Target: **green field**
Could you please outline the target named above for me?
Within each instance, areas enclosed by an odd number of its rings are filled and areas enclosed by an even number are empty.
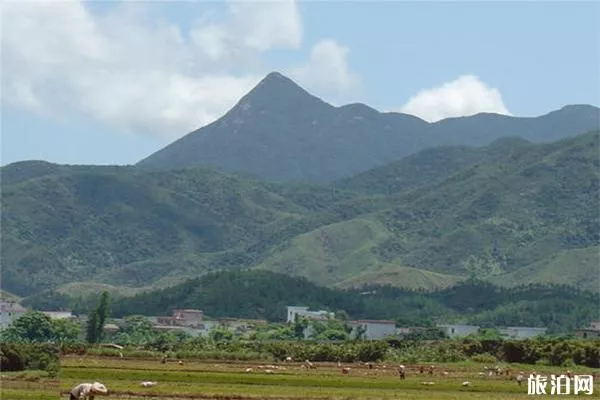
[[[109,388],[109,399],[268,399],[429,399],[519,399],[527,397],[527,383],[519,387],[513,377],[517,371],[522,370],[527,374],[533,370],[534,366],[510,365],[512,376],[495,376],[489,378],[480,375],[484,364],[467,363],[437,364],[433,375],[419,373],[416,365],[407,365],[407,380],[401,381],[395,373],[395,364],[375,363],[373,370],[362,364],[344,364],[351,369],[348,375],[342,375],[339,367],[334,363],[315,363],[317,369],[307,370],[298,363],[262,364],[258,362],[203,362],[186,361],[182,366],[173,361],[163,365],[156,359],[124,359],[83,356],[67,356],[62,359],[60,377],[56,379],[45,378],[33,373],[6,373],[2,375],[1,399],[56,399],[60,392],[62,398],[68,398],[67,391],[80,382],[100,381]],[[535,370],[541,374],[562,373],[564,369],[536,366]],[[587,368],[574,368],[573,373],[598,375],[598,371]],[[158,384],[151,388],[143,388],[139,385],[143,381],[154,381]],[[596,379],[593,397],[597,397],[600,388]],[[471,381],[471,387],[460,386],[465,381]],[[252,368],[252,372],[246,372],[246,368]],[[434,382],[425,386],[423,382]]]

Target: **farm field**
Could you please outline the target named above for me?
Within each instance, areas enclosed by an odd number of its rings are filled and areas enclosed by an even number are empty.
[[[484,364],[467,363],[436,364],[436,372],[432,375],[419,373],[416,366],[407,365],[407,378],[403,381],[399,379],[392,364],[376,363],[372,370],[361,364],[344,364],[350,368],[349,375],[342,375],[339,367],[334,363],[315,363],[317,369],[307,370],[298,363],[263,364],[259,362],[203,361],[185,361],[183,365],[172,362],[163,365],[156,359],[121,359],[105,357],[75,356],[62,357],[60,377],[56,379],[44,378],[31,373],[4,373],[2,379],[1,399],[56,399],[60,395],[62,399],[68,399],[68,389],[81,382],[101,381],[110,389],[109,397],[96,397],[96,399],[240,399],[407,399],[411,400],[464,399],[523,399],[528,397],[526,380],[521,387],[511,377],[501,376],[488,378],[479,376]],[[523,370],[527,374],[534,369],[541,374],[562,373],[564,369],[547,367],[510,365],[513,371]],[[573,373],[598,375],[598,371],[587,368],[573,368]],[[150,388],[143,388],[139,385],[143,381],[156,381],[157,385]],[[593,398],[597,398],[600,389],[596,378]],[[471,387],[461,387],[462,381],[471,381]],[[246,372],[246,368],[252,368],[252,372]],[[434,382],[423,386],[423,382]]]

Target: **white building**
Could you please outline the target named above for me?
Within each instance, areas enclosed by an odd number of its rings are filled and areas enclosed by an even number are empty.
[[[357,320],[350,323],[353,327],[355,332],[360,325],[365,331],[363,338],[369,340],[374,340],[381,339],[387,337],[396,335],[397,331],[395,321],[389,320]]]
[[[537,336],[544,335],[546,332],[546,328],[528,327],[506,327],[504,328],[498,328],[499,332],[502,337],[513,339],[525,339]]]
[[[296,315],[299,318],[305,318],[311,320],[323,320],[328,318],[334,318],[335,313],[322,310],[318,311],[308,311],[310,307],[298,306],[287,306],[287,321],[288,323],[296,321]]]
[[[581,338],[600,338],[600,321],[592,321],[589,327],[577,330],[576,335]]]
[[[17,303],[4,301],[0,301],[0,329],[7,328],[13,321],[17,319],[24,314],[28,310]]]
[[[43,311],[41,312],[48,316],[52,319],[69,319],[74,318],[74,316],[71,311]]]
[[[479,326],[467,325],[445,324],[437,325],[438,328],[442,329],[447,336],[451,338],[458,337],[462,337],[478,333],[480,328]]]
[[[396,334],[399,335],[404,335],[409,334],[413,332],[413,328],[407,327],[397,327],[396,330]]]
[[[161,326],[174,326],[181,327],[200,328],[203,324],[203,311],[195,309],[174,309],[171,316],[158,316],[149,318],[152,323]]]

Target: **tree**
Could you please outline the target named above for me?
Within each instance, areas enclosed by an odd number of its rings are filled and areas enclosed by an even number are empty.
[[[304,339],[304,333],[306,329],[308,326],[308,321],[304,318],[299,318],[296,314],[296,318],[293,326],[294,336],[297,339]]]
[[[88,316],[86,332],[86,339],[88,343],[93,344],[98,343],[99,339],[97,325],[98,327],[98,316],[96,310],[90,312]]]
[[[233,333],[232,331],[224,327],[216,326],[210,331],[210,338],[211,338],[213,342],[217,343],[225,341],[231,341],[233,338]]]
[[[97,323],[97,335],[98,341],[102,340],[104,336],[104,326],[107,319],[109,315],[109,307],[110,299],[108,291],[104,291],[101,297],[100,303],[96,311],[97,317],[98,318]]]
[[[53,340],[55,335],[50,317],[39,311],[28,311],[16,320],[8,327],[3,335],[3,340],[7,339],[8,340],[32,342],[47,342]]]
[[[74,342],[78,340],[82,334],[82,329],[81,325],[77,323],[70,319],[58,319],[52,321],[54,335],[57,341],[61,343],[65,343]]]
[[[367,329],[366,330],[366,326],[362,324],[358,324],[354,332],[353,339],[356,340],[361,340],[365,338]]]
[[[108,291],[104,291],[101,297],[98,307],[89,313],[87,327],[87,341],[90,343],[98,343],[104,338],[104,328],[105,322],[109,315],[109,305],[110,299]]]
[[[141,315],[133,315],[125,318],[125,325],[123,331],[118,333],[118,342],[121,343],[144,345],[154,340],[156,334],[150,321],[145,317]]]
[[[332,329],[326,329],[326,330],[317,336],[316,339],[327,340],[341,340],[341,341],[350,339],[349,338],[349,334],[342,330]]]
[[[497,328],[480,328],[476,336],[480,339],[489,340],[496,340],[501,339],[501,336]]]
[[[338,310],[340,311],[335,312],[335,318],[342,321],[347,322],[350,320],[350,317],[347,312],[343,310]]]

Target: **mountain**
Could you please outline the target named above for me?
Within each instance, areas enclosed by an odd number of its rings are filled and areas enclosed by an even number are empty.
[[[246,248],[270,233],[308,213],[305,208],[268,189],[265,185],[202,169],[189,170],[184,173],[165,172],[140,174],[130,167],[81,167],[55,166],[54,173],[38,174],[23,170],[24,165],[20,165],[22,179],[13,179],[12,185],[3,181],[2,222],[2,287],[17,293],[27,293],[71,282],[99,279],[107,283],[122,285],[146,284],[168,276],[176,276],[186,271],[196,274],[207,269],[247,263]],[[15,166],[10,165],[1,169],[9,175],[13,174]],[[39,164],[31,163],[32,170],[37,172]],[[327,190],[327,196],[333,196],[331,190]],[[169,274],[175,263],[177,268]],[[320,192],[314,189],[315,197]]]
[[[139,162],[136,166],[144,170],[170,170],[198,166],[208,166],[232,173],[242,173],[257,179],[282,182],[299,181],[317,183],[325,183],[344,178],[398,160],[426,148],[447,145],[484,146],[501,137],[517,136],[533,142],[548,142],[576,135],[586,131],[599,129],[600,109],[585,105],[568,106],[537,118],[522,118],[484,113],[469,117],[451,118],[434,123],[428,123],[416,117],[399,113],[382,113],[363,104],[351,104],[335,108],[307,92],[287,77],[275,72],[269,74],[220,119],[185,136]]]
[[[88,287],[93,283],[125,287],[164,287],[210,271],[242,267],[300,276],[322,285],[345,288],[376,282],[411,288],[433,289],[450,286],[470,275],[511,285],[521,282],[548,282],[548,273],[566,268],[568,272],[560,282],[592,288],[582,277],[593,268],[594,249],[600,244],[600,175],[598,155],[600,132],[592,132],[556,142],[539,144],[512,137],[500,139],[483,148],[451,146],[425,150],[403,160],[327,185],[261,182],[204,168],[148,172],[134,167],[61,166],[33,162],[2,167],[1,274],[3,289],[22,297],[48,289]]]
[[[426,149],[395,162],[390,163],[338,181],[333,182],[333,186],[346,190],[356,191],[371,194],[391,194],[423,186],[436,184],[441,182],[453,174],[468,167],[472,167],[486,159],[501,157],[514,148],[531,143],[518,137],[503,137],[492,142],[489,146],[478,148],[463,146],[443,146]]]
[[[257,268],[301,276],[324,284],[343,286],[353,285],[359,275],[367,272],[370,280],[389,279],[389,283],[406,286],[414,283],[404,281],[408,274],[393,275],[393,271],[403,271],[408,267],[437,273],[437,284],[443,286],[461,276],[475,276],[488,279],[508,274],[538,262],[546,263],[560,251],[589,248],[598,245],[600,240],[600,205],[599,133],[595,132],[548,144],[527,144],[517,141],[508,149],[506,140],[477,151],[481,161],[448,175],[440,167],[440,177],[433,174],[415,174],[431,184],[414,183],[406,190],[386,196],[388,202],[378,211],[367,213],[352,219],[324,226],[296,237],[271,251],[269,255]],[[569,269],[568,282],[580,284],[579,268],[590,269],[584,264],[560,262],[561,266]],[[372,180],[384,191],[396,182],[388,184],[377,176]],[[461,150],[452,147],[448,152],[463,159]],[[394,177],[384,168],[378,168],[380,176]],[[364,187],[364,177],[359,175],[356,182],[358,187]],[[412,160],[405,163],[410,171],[416,170]],[[399,164],[388,165],[389,170],[398,171]],[[533,271],[529,281],[537,281],[538,276]],[[352,181],[345,181],[344,187],[353,187]],[[429,160],[427,156],[420,155],[414,159]],[[494,151],[500,143],[504,151]],[[402,170],[398,176],[408,175]],[[534,271],[543,267],[538,263]]]

